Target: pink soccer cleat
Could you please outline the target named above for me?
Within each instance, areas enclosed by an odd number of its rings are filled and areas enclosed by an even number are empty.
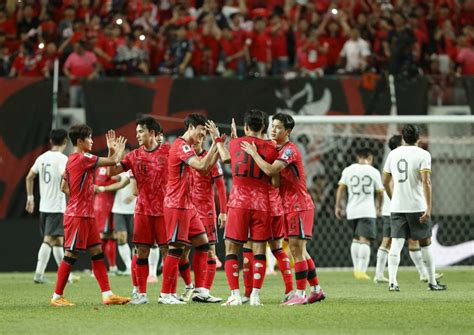
[[[324,300],[326,297],[323,290],[322,289],[317,293],[314,291],[313,290],[307,298],[307,303],[310,304]]]
[[[303,305],[307,303],[307,301],[305,297],[302,297],[297,294],[295,294],[291,299],[281,304],[284,305],[288,306],[299,305]]]

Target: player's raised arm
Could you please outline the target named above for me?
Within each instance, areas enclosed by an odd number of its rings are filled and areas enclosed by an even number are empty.
[[[243,150],[252,157],[255,162],[264,173],[269,176],[273,176],[280,173],[286,166],[285,162],[278,160],[276,160],[271,164],[267,162],[261,157],[257,151],[257,148],[255,144],[244,141],[242,141],[241,146],[242,150]]]
[[[125,137],[119,136],[121,137],[116,138],[112,146],[113,154],[109,157],[99,157],[98,159],[97,166],[117,166],[117,162],[118,164],[122,158],[124,150],[125,150],[125,145],[127,141]]]
[[[209,132],[211,134],[213,141],[216,145],[216,148],[219,154],[220,158],[223,163],[229,163],[230,161],[230,154],[228,150],[225,146],[225,137],[221,137],[218,129],[214,122],[212,120],[208,120],[206,124],[206,128]]]
[[[34,181],[37,175],[31,168],[25,180],[26,187],[27,197],[26,207],[25,208],[28,213],[33,213],[34,209]]]

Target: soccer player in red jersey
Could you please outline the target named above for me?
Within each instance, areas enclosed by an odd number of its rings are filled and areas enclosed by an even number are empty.
[[[112,209],[113,205],[115,192],[109,191],[104,192],[99,192],[95,194],[94,201],[94,207],[95,219],[102,241],[102,248],[103,250],[109,265],[109,271],[113,274],[117,274],[116,257],[116,241],[113,234],[114,228]],[[102,186],[104,187],[115,183],[117,179],[109,176],[108,170],[106,166],[96,169],[94,184],[98,187]]]
[[[168,166],[169,145],[165,144],[159,145],[156,138],[162,130],[158,122],[152,117],[147,116],[136,121],[136,137],[140,147],[128,153],[119,164],[111,168],[111,176],[131,169],[138,188],[138,194],[134,217],[134,223],[133,242],[136,248],[136,255],[133,260],[132,269],[132,282],[134,287],[131,304],[148,304],[147,289],[147,278],[149,274],[149,267],[148,260],[150,249],[156,241],[165,254],[167,238],[164,219],[163,204],[168,176]]]
[[[203,115],[197,114],[189,114],[184,121],[186,131],[182,136],[177,138],[171,147],[168,162],[168,181],[164,205],[165,222],[168,238],[169,251],[164,262],[162,288],[159,303],[166,304],[186,304],[176,296],[176,283],[178,275],[178,265],[185,245],[192,245],[195,249],[193,264],[195,271],[195,293],[204,298],[209,295],[208,290],[204,287],[207,269],[207,263],[209,244],[205,228],[192,201],[191,192],[192,180],[191,169],[208,172],[215,162],[214,155],[218,146],[224,153],[223,138],[219,137],[219,132],[213,121],[207,121]],[[206,129],[212,134],[213,142],[208,154],[202,159],[198,158],[191,145],[202,140],[206,135]]]
[[[93,272],[102,292],[102,304],[127,304],[131,299],[114,295],[110,289],[99,232],[94,221],[93,201],[94,193],[94,187],[93,183],[94,171],[97,166],[112,166],[119,161],[124,151],[126,140],[122,137],[115,139],[115,134],[112,130],[107,133],[107,144],[109,148],[109,157],[103,158],[90,154],[93,142],[91,128],[86,125],[72,126],[69,132],[69,136],[74,147],[74,152],[69,156],[65,171],[65,177],[61,184],[61,190],[69,196],[67,207],[64,215],[65,247],[65,255],[58,269],[56,286],[51,302],[51,306],[71,306],[75,305],[63,297],[63,292],[73,265],[77,259],[80,251],[88,250],[91,255]]]
[[[314,205],[307,189],[303,163],[301,154],[296,145],[289,140],[289,136],[295,124],[293,119],[290,115],[279,113],[272,117],[271,138],[276,141],[279,149],[279,156],[271,165],[258,153],[256,145],[248,142],[242,143],[242,149],[251,156],[264,173],[270,176],[281,174],[281,181],[280,192],[283,201],[286,231],[289,239],[289,246],[295,262],[295,275],[297,287],[296,294],[283,304],[290,305],[295,305],[318,302],[326,298],[320,286],[313,260],[306,250],[306,241],[312,238],[312,232],[314,216]],[[312,291],[306,299],[306,280],[310,285]]]
[[[245,124],[244,128],[246,136],[232,139],[229,145],[230,159],[232,171],[233,184],[228,203],[228,218],[225,231],[226,256],[225,269],[227,279],[232,293],[223,305],[228,306],[243,304],[239,288],[239,273],[238,254],[242,245],[251,239],[253,254],[253,279],[250,305],[261,305],[259,293],[265,276],[266,266],[266,243],[272,236],[270,221],[270,205],[269,198],[270,180],[247,153],[241,149],[241,143],[248,141],[254,142],[262,156],[270,164],[278,157],[275,144],[263,138],[267,114],[259,110],[250,110],[245,113],[244,120]]]
[[[216,220],[221,226],[225,224],[226,218],[226,207],[227,200],[223,174],[223,170],[218,160],[212,167],[211,171],[206,174],[192,168],[193,191],[191,197],[206,231],[210,246],[207,261],[207,271],[205,277],[204,288],[209,291],[213,284],[216,271],[216,254],[215,245],[218,241],[217,236]],[[184,301],[189,301],[192,295],[192,300],[197,302],[218,303],[223,300],[208,294],[203,297],[198,293],[193,294],[194,288],[191,279],[189,259],[188,259],[190,248],[186,247],[179,264],[179,271],[185,282],[185,288],[181,298]],[[203,159],[209,152],[203,148],[203,139],[192,145],[199,159]],[[220,213],[217,219],[215,201],[214,184],[218,192]],[[217,160],[217,151],[215,154]]]

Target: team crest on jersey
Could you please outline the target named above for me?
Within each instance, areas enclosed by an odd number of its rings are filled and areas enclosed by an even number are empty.
[[[84,156],[88,158],[93,158],[93,155],[89,153],[84,153]]]
[[[189,145],[185,145],[181,148],[183,148],[184,153],[188,153],[192,150],[191,149]]]
[[[289,148],[285,149],[285,150],[282,155],[282,159],[288,160],[290,157],[292,153],[292,149]]]

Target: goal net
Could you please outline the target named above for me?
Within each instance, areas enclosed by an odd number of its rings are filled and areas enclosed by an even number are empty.
[[[356,161],[356,150],[363,146],[374,150],[374,166],[381,171],[389,149],[386,142],[392,135],[400,134],[404,124],[411,123],[418,124],[422,131],[420,145],[431,153],[432,160],[433,210],[433,247],[438,267],[456,264],[474,265],[474,116],[468,116],[294,116],[296,125],[291,137],[301,150],[306,171],[306,181],[316,206],[314,237],[308,248],[311,254],[316,256],[319,266],[351,266],[350,249],[352,230],[348,223],[336,219],[334,213],[335,196],[338,182],[343,169]],[[378,222],[378,238],[373,244],[371,265],[375,266],[375,255],[382,237],[381,222]],[[402,259],[402,265],[411,265],[405,250]]]

